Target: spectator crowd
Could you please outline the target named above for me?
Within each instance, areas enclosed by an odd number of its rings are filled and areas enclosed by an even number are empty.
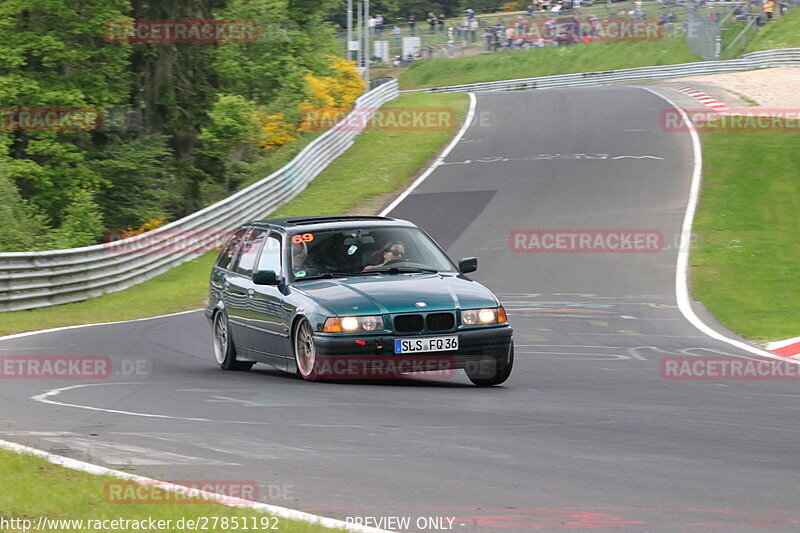
[[[444,36],[444,45],[425,44],[415,51],[404,56],[398,55],[394,57],[393,64],[398,65],[425,58],[432,58],[438,54],[452,57],[457,44],[462,51],[466,46],[477,44],[480,39],[486,51],[500,51],[504,49],[526,49],[582,43],[591,43],[602,39],[602,21],[594,14],[580,20],[575,16],[581,9],[592,5],[595,0],[531,0],[522,14],[510,17],[496,18],[489,22],[481,21],[472,9],[464,10],[462,16],[448,18],[445,13],[428,12],[424,18],[411,13],[406,19],[406,31],[397,23],[388,28],[384,17],[379,12],[369,18],[368,25],[370,32],[377,39],[391,37],[395,46],[401,47],[403,36]],[[737,5],[732,15],[734,19],[743,20],[756,15],[765,21],[772,20],[774,11],[785,12],[785,4],[771,0],[748,0],[743,2],[730,2]],[[685,5],[692,8],[709,7],[708,0],[662,0],[662,12],[656,21],[659,26],[678,26],[679,20],[673,9],[666,9],[670,6]],[[616,11],[612,16],[616,19],[643,19],[647,17],[641,6],[641,2],[634,2],[633,9]],[[708,18],[719,22],[721,16],[717,13],[709,13]]]

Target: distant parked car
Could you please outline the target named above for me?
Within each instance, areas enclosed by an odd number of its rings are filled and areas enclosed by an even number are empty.
[[[408,221],[382,217],[356,216],[316,216],[253,221],[236,229],[220,254],[211,274],[209,304],[205,314],[212,323],[213,347],[217,363],[225,370],[247,370],[260,361],[308,380],[388,377],[393,374],[464,369],[469,379],[479,387],[504,383],[512,371],[514,355],[512,332],[502,305],[490,290],[464,275],[477,269],[477,258],[463,258],[456,265],[426,233]]]

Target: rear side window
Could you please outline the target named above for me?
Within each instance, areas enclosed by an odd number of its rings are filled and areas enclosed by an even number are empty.
[[[246,231],[245,229],[235,230],[220,255],[217,261],[217,266],[221,268],[229,268],[235,255],[238,250],[239,246]]]
[[[266,234],[263,230],[253,230],[244,237],[242,246],[240,249],[238,263],[234,268],[234,271],[245,276],[251,276],[262,244],[265,238]]]

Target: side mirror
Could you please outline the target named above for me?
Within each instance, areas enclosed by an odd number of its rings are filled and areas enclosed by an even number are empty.
[[[277,275],[275,271],[271,270],[260,270],[253,272],[252,277],[254,284],[259,285],[277,285]]]
[[[478,267],[477,257],[470,257],[468,258],[463,258],[459,259],[458,263],[459,271],[464,274],[476,271]]]

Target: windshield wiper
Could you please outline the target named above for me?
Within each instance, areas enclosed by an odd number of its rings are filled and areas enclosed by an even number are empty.
[[[358,272],[328,272],[316,275],[300,277],[295,276],[295,281],[327,279],[357,276],[364,276],[388,274],[413,273],[438,273],[439,271],[435,269],[419,267],[399,267],[392,266],[384,268],[379,268]]]
[[[439,271],[435,269],[420,267],[398,267],[393,266],[385,268],[378,268],[370,270],[369,272],[376,272],[393,274],[402,273],[438,273]]]
[[[328,279],[337,278],[356,276],[360,276],[371,275],[379,274],[381,272],[369,271],[364,272],[352,272],[348,273],[342,272],[328,272],[316,275],[300,277],[295,276],[295,281],[308,280]]]

